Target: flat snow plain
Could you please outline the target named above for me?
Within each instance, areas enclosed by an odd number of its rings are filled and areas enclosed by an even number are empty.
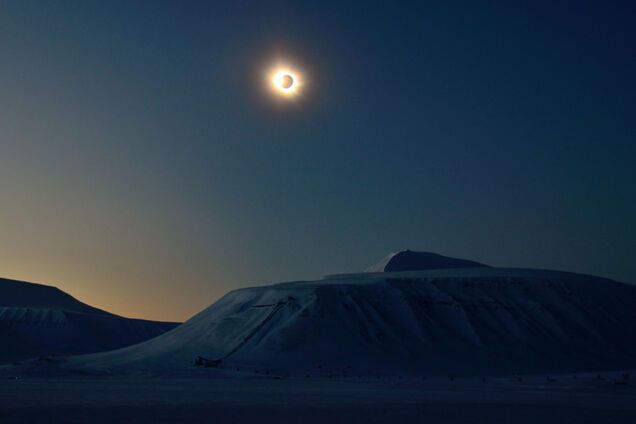
[[[490,379],[468,378],[442,378],[422,380],[392,379],[376,380],[351,378],[345,379],[259,378],[159,379],[90,378],[58,379],[5,379],[0,382],[0,423],[120,423],[196,423],[287,422],[320,423],[440,422],[447,423],[636,423],[636,385],[633,380],[621,385],[622,372],[596,374],[520,377]]]

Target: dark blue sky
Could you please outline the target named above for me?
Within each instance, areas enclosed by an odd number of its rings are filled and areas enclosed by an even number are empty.
[[[636,118],[636,9],[628,3],[538,2],[523,6],[490,2],[186,2],[129,1],[75,2],[4,1],[0,5],[0,269],[3,276],[53,283],[90,303],[122,314],[183,320],[234,287],[362,269],[391,251],[406,248],[432,251],[498,265],[552,268],[591,273],[636,283]],[[264,94],[262,73],[280,57],[300,67],[308,82],[299,101],[283,103]]]

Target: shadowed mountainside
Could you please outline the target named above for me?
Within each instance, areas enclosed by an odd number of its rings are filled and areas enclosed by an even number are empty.
[[[141,342],[157,336],[176,327],[179,323],[149,321],[145,320],[124,318],[82,303],[71,296],[55,287],[0,278],[0,363],[24,359],[35,356],[90,353],[115,349]]]
[[[488,267],[488,265],[482,264],[474,261],[449,257],[434,253],[428,252],[417,252],[409,250],[398,251],[400,252],[391,253],[379,262],[365,270],[365,272],[389,272],[412,271],[438,269],[465,268]]]

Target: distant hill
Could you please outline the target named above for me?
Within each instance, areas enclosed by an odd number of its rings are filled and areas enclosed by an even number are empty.
[[[0,364],[42,355],[53,355],[91,353],[120,348],[150,339],[176,327],[179,323],[151,321],[125,318],[87,305],[55,287],[0,278]]]
[[[488,265],[469,260],[449,257],[434,253],[428,252],[417,252],[409,250],[398,251],[400,252],[391,253],[379,262],[365,270],[365,272],[388,272],[411,271],[439,269],[464,268],[488,267]]]

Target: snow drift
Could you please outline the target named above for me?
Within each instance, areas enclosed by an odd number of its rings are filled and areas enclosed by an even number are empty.
[[[54,287],[12,280],[0,279],[0,363],[18,360],[41,355],[79,354],[111,350],[141,342],[161,334],[175,327],[178,323],[158,322],[125,318],[103,311],[80,302],[68,294]]]
[[[79,369],[107,369],[112,372],[202,373],[204,369],[193,367],[197,356],[211,360],[197,363],[253,372],[275,372],[293,375],[412,375],[423,376],[446,375],[493,375],[616,369],[636,366],[636,287],[602,278],[556,271],[480,267],[416,271],[345,274],[314,281],[296,281],[233,291],[177,328],[149,341],[115,351],[70,358],[63,367]]]

